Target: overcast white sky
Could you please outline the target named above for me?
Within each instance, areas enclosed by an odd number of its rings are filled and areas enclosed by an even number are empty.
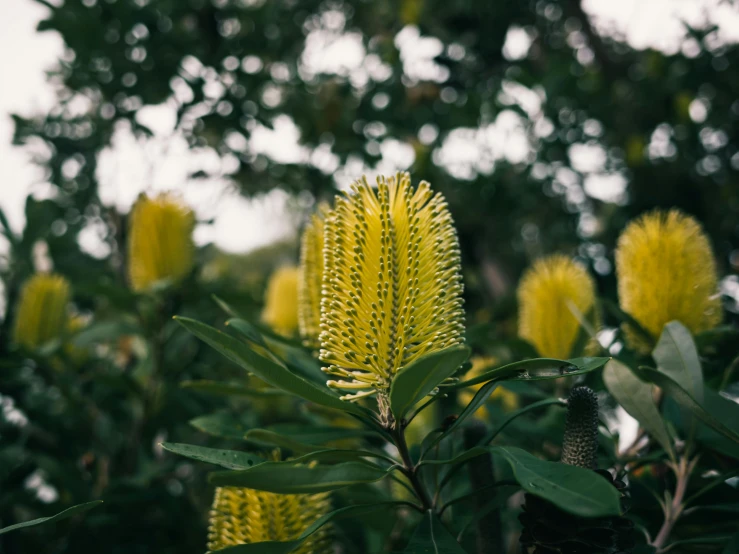
[[[113,148],[104,153],[101,161],[100,192],[104,202],[126,210],[141,190],[179,189],[203,219],[215,216],[215,226],[197,229],[198,242],[212,241],[228,251],[246,251],[292,233],[294,225],[288,212],[286,196],[279,191],[257,201],[247,201],[231,190],[225,182],[216,181],[206,188],[185,181],[188,168],[218,164],[209,151],[193,154],[187,151],[184,142],[172,139],[172,111],[167,106],[150,109],[142,115],[156,131],[155,140],[143,145],[124,131],[116,136]],[[40,182],[41,176],[30,162],[28,151],[11,146],[12,129],[11,112],[27,115],[48,110],[54,101],[53,92],[45,80],[44,69],[52,66],[63,48],[60,37],[51,33],[36,33],[35,27],[47,9],[31,0],[4,0],[0,5],[0,71],[4,83],[0,90],[0,205],[6,212],[14,229],[22,230],[24,199],[30,193],[43,195],[49,189]],[[633,45],[639,48],[654,47],[673,52],[684,46],[682,19],[698,26],[707,20],[720,24],[724,40],[739,41],[739,13],[727,3],[722,4],[717,0],[585,0],[584,7],[596,18],[596,24],[612,27],[625,34]],[[486,130],[462,130],[451,138],[435,159],[443,164],[450,160],[450,171],[462,178],[472,171],[488,171],[496,159],[525,157],[528,146],[517,142],[519,121],[507,112]],[[381,64],[365,59],[363,49],[354,36],[344,38],[341,47],[326,45],[321,34],[311,38],[305,60],[309,70],[323,70],[327,67],[350,74],[353,80],[382,71]],[[309,155],[297,147],[298,131],[287,118],[277,125],[278,132],[259,131],[251,146],[275,158],[286,157],[293,161]],[[432,57],[440,44],[432,39],[422,39],[414,28],[407,28],[396,40],[408,67],[421,72],[434,70],[423,57]],[[414,161],[410,147],[392,139],[387,139],[380,144],[385,169],[404,168]],[[611,177],[610,181],[594,179],[584,182],[587,194],[617,202],[625,183]],[[586,166],[593,165],[595,173],[602,152],[581,150],[572,153]],[[340,182],[356,179],[364,168],[355,164],[341,171]],[[327,172],[335,169],[330,155],[320,158],[314,153],[311,160]],[[512,35],[507,46],[512,51],[526,47],[524,37]],[[92,229],[86,240],[93,251],[97,245]],[[511,94],[527,101],[526,93],[513,90]],[[536,97],[527,99],[535,111]],[[468,153],[468,159],[460,158],[460,153]]]

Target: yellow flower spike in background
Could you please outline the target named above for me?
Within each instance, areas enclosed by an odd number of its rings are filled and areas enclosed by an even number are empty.
[[[668,212],[656,211],[647,214],[630,223],[619,238],[615,256],[618,281],[618,295],[621,309],[633,317],[656,340],[660,335],[665,324],[674,320],[680,321],[693,333],[698,333],[718,325],[721,320],[721,307],[715,261],[708,239],[695,219],[675,209]],[[633,348],[643,353],[648,353],[654,345],[632,329],[624,326],[626,339]]]
[[[569,358],[580,331],[580,322],[573,311],[573,307],[597,326],[597,316],[594,312],[596,294],[594,281],[585,268],[570,258],[562,255],[553,255],[536,261],[525,273],[520,282],[517,293],[519,305],[519,335],[533,344],[542,357],[565,359]]]
[[[136,291],[143,291],[164,280],[175,282],[179,281],[191,271],[194,261],[194,245],[192,235],[195,221],[192,211],[173,194],[163,193],[152,198],[142,194],[133,207],[129,217],[128,234],[128,274],[131,287]]]
[[[286,336],[294,334],[298,327],[298,268],[290,266],[277,269],[270,276],[265,295],[265,304],[262,314],[262,320],[277,332]]]
[[[208,537],[208,549],[212,551],[236,545],[254,543],[265,541],[286,541],[295,539],[318,519],[329,512],[331,508],[329,493],[307,494],[301,495],[279,494],[237,487],[221,487],[216,489],[214,501],[210,514]],[[334,552],[331,543],[329,526],[324,526],[313,534],[295,550],[291,551],[295,554],[329,554]]]
[[[489,401],[498,402],[506,412],[515,411],[519,406],[519,398],[517,394],[509,390],[505,389],[502,385],[498,385],[490,396]],[[471,359],[472,366],[463,378],[466,380],[479,376],[483,371],[493,368],[498,362],[492,357],[476,356]],[[473,398],[475,394],[485,383],[482,383],[462,389],[459,394],[459,399],[462,406],[466,406]],[[475,417],[482,418],[486,418],[488,411],[487,406],[483,405],[474,413]]]
[[[61,275],[37,274],[26,281],[22,288],[16,312],[13,338],[16,343],[30,350],[38,348],[52,340],[61,338],[67,332],[68,318],[67,310],[70,298],[70,283]]]
[[[317,346],[320,332],[320,310],[323,273],[324,219],[328,212],[328,207],[322,206],[317,213],[313,215],[303,234],[301,244],[298,290],[298,313],[300,334],[306,344],[312,347]]]
[[[371,189],[365,178],[352,184],[352,192],[337,198],[333,211],[328,216],[325,224],[324,275],[321,311],[320,358],[327,366],[324,370],[340,379],[327,381],[329,386],[351,392],[342,399],[351,400],[379,392],[385,394],[395,374],[402,368],[425,354],[463,343],[464,319],[459,245],[452,218],[442,194],[432,192],[428,183],[422,181],[415,190],[411,187],[409,174],[398,174],[390,178],[378,177],[378,190]]]

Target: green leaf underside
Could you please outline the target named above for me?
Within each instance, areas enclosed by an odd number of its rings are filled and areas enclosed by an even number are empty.
[[[0,535],[15,530],[23,528],[30,527],[46,523],[53,523],[73,516],[87,511],[103,503],[103,500],[97,500],[71,507],[56,514],[54,516],[44,517],[25,522],[12,525],[0,529]]]
[[[668,376],[690,395],[700,405],[703,401],[703,379],[702,370],[696,346],[690,333],[686,327],[677,321],[672,321],[666,325],[652,354],[658,370]]]
[[[404,552],[407,554],[465,554],[465,552],[456,540],[443,525],[436,514],[431,511],[427,511],[424,515]]]
[[[424,356],[406,366],[394,376],[390,389],[390,408],[397,419],[402,419],[413,406],[429,394],[443,381],[454,373],[469,356],[470,350],[466,347],[453,346]]]
[[[642,381],[633,373],[629,367],[617,360],[610,360],[603,371],[603,379],[609,391],[622,407],[639,422],[642,427],[669,453],[674,460],[674,453],[671,438],[660,413],[652,396],[652,385]]]
[[[241,470],[250,468],[265,461],[264,459],[251,453],[238,451],[217,449],[193,445],[178,443],[171,443],[165,442],[160,444],[164,449],[173,453],[195,460],[218,465],[228,469],[237,470]]]
[[[710,401],[703,404],[698,402],[682,387],[674,380],[664,373],[654,369],[640,366],[638,376],[660,387],[679,404],[688,410],[707,425],[725,437],[739,444],[739,417],[722,421],[723,416],[726,410],[730,410],[739,416],[739,406],[726,399],[722,399],[737,407],[733,408],[728,404],[715,399],[721,396],[706,389],[706,397],[721,403],[720,408],[715,408]]]
[[[327,387],[321,387],[293,373],[283,364],[254,352],[248,345],[210,326],[188,318],[176,317],[177,321],[187,329],[231,360],[259,377],[274,387],[281,389],[320,405],[366,417],[368,411],[357,404],[343,401]]]
[[[378,481],[387,475],[388,471],[363,462],[346,462],[333,465],[309,465],[289,461],[287,462],[266,462],[246,470],[211,473],[209,477],[209,483],[219,486],[236,486],[283,494],[300,494],[332,491],[351,485]]]
[[[506,380],[529,381],[554,379],[581,375],[598,369],[604,366],[610,358],[606,357],[584,357],[563,360],[548,358],[538,358],[516,362],[488,370],[474,378],[452,385],[453,388],[459,388],[495,380],[501,381]]]
[[[360,517],[394,506],[402,505],[398,502],[384,502],[382,503],[357,505],[341,508],[323,516],[317,520],[295,539],[288,541],[269,541],[232,546],[212,552],[227,554],[287,554],[296,548],[324,525],[343,519]]]
[[[620,515],[620,493],[605,479],[593,471],[586,469],[561,463],[542,460],[519,448],[498,446],[477,446],[450,460],[434,460],[423,463],[437,465],[455,465],[481,455],[490,453],[502,456],[510,465],[516,480],[524,490],[551,502],[564,511],[581,517],[598,517]]]

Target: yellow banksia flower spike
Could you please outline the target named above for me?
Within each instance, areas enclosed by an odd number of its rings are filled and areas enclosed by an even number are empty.
[[[519,335],[533,344],[541,356],[550,358],[565,359],[569,358],[580,333],[581,323],[575,314],[579,313],[589,319],[593,326],[597,327],[597,314],[595,308],[596,293],[594,281],[585,268],[567,256],[553,255],[538,260],[526,271],[519,284],[517,292],[519,307]]]
[[[270,277],[267,286],[265,298],[265,304],[262,314],[262,320],[278,333],[288,336],[294,334],[298,327],[298,268],[290,266],[291,267],[282,267],[274,271]]]
[[[323,271],[324,220],[328,212],[328,207],[322,206],[317,213],[313,215],[305,229],[302,237],[300,259],[298,287],[298,314],[300,335],[308,346],[317,346],[320,332],[320,314]]]
[[[408,364],[425,354],[464,342],[464,319],[459,245],[452,218],[443,195],[432,191],[428,183],[422,181],[414,191],[407,172],[391,177],[378,177],[377,191],[370,187],[365,178],[352,184],[350,193],[336,199],[334,209],[326,218],[324,234],[324,275],[321,310],[320,359],[328,365],[323,370],[339,379],[326,382],[330,386],[350,392],[343,399],[352,400],[380,392],[384,396],[395,374]]]
[[[70,298],[70,285],[66,278],[59,275],[47,274],[36,274],[26,281],[22,288],[16,311],[13,336],[15,343],[31,350],[36,349],[52,340],[60,338],[67,332],[68,318],[67,310]]]
[[[501,384],[494,389],[488,401],[496,402],[500,404],[504,411],[509,412],[518,409],[519,405],[519,397],[515,392],[505,389]],[[494,357],[480,356],[476,356],[471,359],[472,366],[464,376],[465,380],[475,378],[487,370],[495,367],[496,361]],[[473,399],[475,393],[486,383],[479,383],[479,384],[464,388],[460,391],[459,400],[464,407]],[[474,416],[480,418],[484,418],[488,411],[486,405],[482,405],[475,413]]]
[[[128,274],[131,287],[136,291],[144,291],[163,281],[178,282],[192,270],[195,250],[192,235],[195,221],[193,212],[177,197],[170,193],[162,193],[155,197],[149,197],[142,194],[133,207],[129,217],[128,234]]]
[[[297,495],[273,493],[238,487],[221,487],[216,489],[214,501],[210,514],[208,537],[208,550],[214,551],[236,545],[270,541],[287,541],[296,539],[312,524],[331,510],[329,493],[306,494]],[[330,526],[324,526],[314,533],[296,549],[291,552],[295,554],[331,554],[333,550],[330,538]]]
[[[693,218],[674,209],[667,212],[653,211],[637,219],[628,225],[619,238],[615,255],[620,307],[656,339],[660,336],[664,325],[673,320],[681,321],[692,333],[698,333],[719,325],[722,317],[715,260],[707,237],[698,222]],[[650,352],[654,344],[628,326],[624,326],[626,339],[633,348],[643,353]]]

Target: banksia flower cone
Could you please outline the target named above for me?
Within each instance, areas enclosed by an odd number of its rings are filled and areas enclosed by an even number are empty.
[[[208,550],[214,551],[236,545],[270,541],[287,541],[296,539],[314,522],[330,511],[329,493],[297,495],[279,494],[236,487],[221,487],[216,490],[214,501],[210,514],[208,537]],[[314,533],[296,549],[291,551],[295,554],[329,554],[333,552],[328,527],[324,526]]]
[[[519,305],[519,335],[533,344],[541,356],[560,359],[570,358],[582,325],[573,312],[573,308],[588,318],[597,327],[597,315],[595,311],[595,284],[586,269],[569,258],[561,255],[554,255],[537,261],[526,272],[522,278],[517,293]]]
[[[294,334],[298,327],[298,269],[294,267],[283,267],[276,270],[271,276],[267,285],[265,304],[262,314],[262,320],[277,332],[286,336]]]
[[[695,219],[676,210],[665,212],[656,211],[645,215],[630,224],[620,236],[615,254],[620,306],[657,340],[665,324],[674,320],[680,321],[693,333],[698,333],[719,325],[721,318],[721,305],[718,295],[717,276],[714,257],[708,239]],[[625,334],[630,346],[643,353],[648,353],[655,344],[636,332],[631,327],[625,326]]]
[[[378,190],[373,190],[364,179],[353,184],[351,193],[339,198],[325,222],[324,275],[321,312],[320,359],[328,365],[323,370],[338,377],[327,385],[352,392],[342,398],[351,400],[379,392],[384,396],[396,372],[423,355],[462,343],[464,330],[459,246],[452,218],[442,195],[431,191],[428,183],[422,181],[414,191],[407,173],[388,178],[378,177]]]
[[[317,346],[320,329],[321,292],[323,284],[323,273],[324,219],[329,210],[323,206],[318,213],[314,214],[305,229],[302,237],[298,285],[298,314],[300,335],[308,346]]]
[[[524,512],[518,517],[523,525],[520,541],[524,552],[531,554],[624,554],[634,547],[633,522],[623,517],[584,518],[563,512],[548,501],[527,493],[525,497]],[[569,397],[561,461],[566,464],[591,469],[595,469],[597,449],[598,403],[596,394],[589,387],[581,386],[572,390]],[[614,478],[608,470],[597,470],[598,474],[609,481],[621,494],[622,513],[628,510],[628,492],[625,482]]]
[[[194,246],[192,236],[194,225],[194,217],[189,208],[172,195],[165,193],[153,198],[142,195],[134,206],[129,217],[128,240],[128,274],[131,287],[137,291],[143,291],[162,281],[177,282],[187,275],[192,268],[194,259]]]
[[[67,332],[68,321],[67,309],[70,297],[70,283],[63,277],[58,275],[38,274],[26,281],[22,288],[16,312],[13,338],[16,343],[30,350],[36,349],[52,340],[60,338]]]

